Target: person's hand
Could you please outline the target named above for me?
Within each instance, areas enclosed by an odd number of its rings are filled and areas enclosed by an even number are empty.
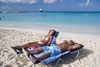
[[[68,43],[68,40],[64,40],[63,43]]]
[[[74,45],[75,44],[74,41],[70,40],[68,42],[69,45]]]

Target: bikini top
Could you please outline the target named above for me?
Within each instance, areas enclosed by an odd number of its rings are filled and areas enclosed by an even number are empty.
[[[47,41],[50,39],[47,37],[45,37],[41,38]]]
[[[45,37],[41,38],[47,41],[50,39],[47,37]],[[45,44],[43,42],[40,41],[37,43],[41,44]]]

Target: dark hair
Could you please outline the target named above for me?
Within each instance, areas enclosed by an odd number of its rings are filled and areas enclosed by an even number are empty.
[[[54,29],[52,29],[48,32],[51,33],[49,32],[54,31],[53,35],[52,33],[53,37],[56,33],[56,31]]]

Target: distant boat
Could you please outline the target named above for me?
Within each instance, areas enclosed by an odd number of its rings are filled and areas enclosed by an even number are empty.
[[[43,9],[40,8],[40,12],[43,12]]]

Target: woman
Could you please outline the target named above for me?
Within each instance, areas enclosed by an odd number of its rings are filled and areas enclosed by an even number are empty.
[[[53,29],[51,30],[50,30],[48,34],[42,38],[39,42],[33,42],[25,44],[21,46],[19,46],[11,47],[15,50],[18,50],[22,48],[26,48],[24,49],[28,48],[32,48],[31,47],[35,49],[37,49],[37,47],[42,46],[49,46],[49,45],[51,42],[56,33],[57,32]]]

